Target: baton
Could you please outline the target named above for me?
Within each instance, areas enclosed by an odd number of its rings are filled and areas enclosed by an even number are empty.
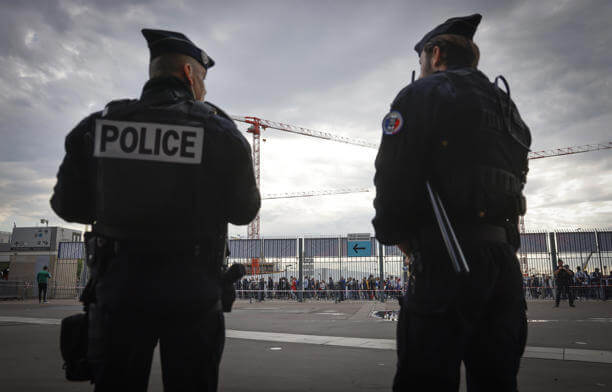
[[[454,269],[457,274],[469,274],[470,270],[459,243],[438,193],[433,190],[428,180],[426,182],[427,192],[444,242],[451,260]]]

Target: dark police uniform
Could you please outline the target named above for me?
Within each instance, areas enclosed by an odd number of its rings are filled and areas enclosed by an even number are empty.
[[[97,391],[146,391],[154,348],[159,340],[165,390],[213,391],[217,388],[218,370],[224,343],[224,322],[220,304],[221,287],[220,270],[225,248],[228,222],[239,225],[248,224],[256,215],[260,206],[260,195],[255,183],[250,147],[231,119],[212,104],[196,101],[190,86],[180,79],[169,77],[148,80],[139,99],[115,101],[84,119],[66,138],[66,155],[60,169],[51,204],[57,214],[68,221],[92,224],[96,237],[96,264],[92,269],[97,278],[95,288],[95,303],[90,305],[89,358]],[[214,62],[182,34],[155,30],[143,30],[151,48],[151,57],[170,52],[183,53],[195,58],[208,69]]]
[[[524,349],[527,328],[521,272],[515,254],[519,246],[518,217],[526,211],[522,189],[526,180],[528,147],[531,141],[530,133],[509,96],[474,68],[452,68],[415,81],[399,93],[383,121],[383,136],[376,162],[376,190],[374,226],[378,240],[388,245],[410,242],[413,280],[403,300],[397,332],[398,362],[393,390],[458,390],[460,361],[466,364],[468,391],[515,391],[520,358]],[[438,191],[456,231],[471,271],[469,276],[459,276],[453,270],[426,194],[426,180]],[[440,34],[457,34],[472,38],[481,15],[451,19],[428,34],[415,48],[419,54],[428,40]]]
[[[555,306],[558,307],[561,299],[563,295],[567,296],[570,306],[574,308],[574,294],[571,288],[572,279],[574,274],[566,265],[564,268],[559,268],[555,274],[556,291],[555,302]]]

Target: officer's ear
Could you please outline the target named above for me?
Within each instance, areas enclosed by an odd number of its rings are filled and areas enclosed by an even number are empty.
[[[189,82],[190,86],[193,86],[194,84],[194,70],[192,66],[192,65],[187,62],[183,65],[183,72],[185,76]]]
[[[442,66],[442,60],[441,51],[439,46],[434,46],[432,52],[430,56],[430,60],[432,63],[433,68],[435,69]]]

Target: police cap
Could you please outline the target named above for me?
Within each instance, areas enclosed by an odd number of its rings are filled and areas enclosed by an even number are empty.
[[[162,30],[148,29],[142,29],[142,33],[147,41],[150,52],[150,61],[163,54],[168,53],[178,53],[187,55],[193,58],[203,65],[205,69],[211,68],[215,63],[213,59],[207,55],[205,51],[196,46],[193,42],[182,33]]]
[[[474,14],[469,16],[451,18],[439,25],[429,32],[416,44],[414,48],[418,55],[420,56],[425,44],[433,38],[443,34],[451,34],[463,36],[471,40],[472,40],[483,15],[478,14]]]

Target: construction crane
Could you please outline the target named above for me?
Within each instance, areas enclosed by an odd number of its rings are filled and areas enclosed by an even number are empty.
[[[259,117],[229,115],[233,120],[249,124],[250,125],[246,132],[253,134],[253,161],[256,184],[260,190],[260,140],[261,132],[267,128],[269,128],[291,133],[353,145],[372,148],[377,148],[377,144],[366,141],[339,136],[326,132],[318,131],[283,123],[257,118]],[[259,238],[261,225],[259,213],[254,220],[248,225],[247,234],[247,238]],[[326,191],[330,193],[311,192],[300,196],[293,195],[284,197],[279,195],[275,197],[268,197],[273,199],[292,197],[304,197],[321,195],[326,194],[336,194],[353,193],[344,191]]]
[[[261,196],[263,200],[278,199],[298,198],[318,196],[329,195],[345,194],[365,192],[369,192],[373,189],[369,188],[345,188],[343,189],[328,190],[314,191],[308,191],[288,193],[265,194]]]
[[[377,149],[379,145],[374,143],[363,140],[350,138],[336,135],[326,132],[319,131],[284,123],[272,121],[250,116],[243,116],[229,115],[235,121],[251,124],[247,131],[253,134],[253,162],[257,187],[260,188],[260,136],[262,131],[268,128],[301,135],[353,145],[370,148]],[[612,148],[612,141],[607,142],[562,148],[532,152],[528,154],[528,159],[537,159],[558,156],[581,153]],[[262,199],[273,199],[303,197],[338,194],[343,194],[357,192],[367,192],[366,188],[361,188],[361,190],[352,191],[342,190],[336,190],[292,193],[265,195]],[[248,238],[259,238],[260,234],[260,216],[258,214],[248,227],[247,234]],[[520,216],[519,223],[519,228],[521,233],[525,233],[524,219]]]
[[[529,153],[528,156],[529,159],[537,159],[550,157],[567,155],[588,152],[600,150],[608,149],[612,148],[612,141],[607,142],[577,146],[547,150],[538,151]]]

